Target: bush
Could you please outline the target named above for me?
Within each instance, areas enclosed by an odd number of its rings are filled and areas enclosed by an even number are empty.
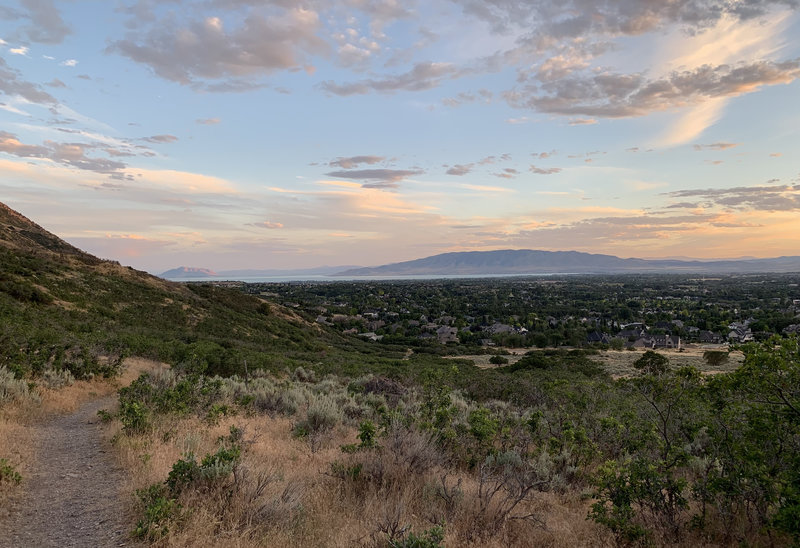
[[[21,483],[22,477],[16,470],[14,466],[9,463],[6,459],[0,457],[0,485],[4,483],[8,483],[17,484]]]
[[[703,354],[703,358],[709,366],[719,366],[727,362],[729,358],[729,352],[725,351],[706,350]]]
[[[498,355],[493,355],[489,360],[490,363],[496,365],[503,365],[508,364],[508,359],[502,356]]]
[[[17,379],[15,375],[4,366],[0,366],[0,406],[6,403],[27,398],[37,401],[40,399],[36,393],[32,392],[28,383],[21,379]]]
[[[419,536],[415,535],[413,531],[409,531],[407,535],[400,539],[390,539],[388,543],[390,548],[443,548],[442,543],[445,535],[445,531],[443,527],[437,525],[425,531]]]
[[[647,349],[644,354],[633,363],[634,367],[646,374],[657,375],[661,375],[665,373],[669,370],[669,360],[666,356]]]
[[[62,370],[46,369],[41,377],[42,382],[47,388],[54,389],[59,389],[71,385],[75,382],[75,378],[69,370]]]
[[[138,521],[134,534],[137,538],[145,539],[152,542],[165,536],[174,522],[178,518],[181,507],[173,497],[172,499],[163,484],[154,484],[146,489],[138,490],[136,494],[143,509],[144,516]]]
[[[143,403],[136,401],[120,401],[119,417],[123,426],[123,430],[129,434],[142,434],[147,432],[151,426],[149,419],[149,411]]]

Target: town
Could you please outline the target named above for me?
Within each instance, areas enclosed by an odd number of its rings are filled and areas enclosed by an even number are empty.
[[[264,284],[236,284],[246,292],[267,297],[306,314],[312,320],[346,334],[378,342],[416,346],[422,345],[532,347],[587,346],[616,349],[681,349],[685,344],[714,345],[740,344],[798,332],[800,328],[800,277],[796,273],[705,278],[691,275],[633,275],[497,278],[471,280],[299,282]]]

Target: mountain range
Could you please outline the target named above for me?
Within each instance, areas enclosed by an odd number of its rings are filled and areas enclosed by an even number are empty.
[[[462,275],[514,275],[568,273],[598,274],[621,273],[738,273],[771,272],[800,272],[800,256],[796,256],[762,259],[716,260],[704,261],[694,260],[619,258],[615,256],[571,251],[524,250],[511,250],[457,252],[445,253],[425,258],[374,267],[349,269],[335,274],[342,277],[381,276]]]

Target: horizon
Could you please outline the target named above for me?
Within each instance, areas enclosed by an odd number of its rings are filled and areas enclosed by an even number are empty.
[[[373,266],[419,259],[449,252],[518,249],[583,252],[629,258],[709,261],[798,255],[800,247],[800,105],[800,7],[773,0],[747,6],[713,0],[680,3],[673,9],[650,3],[535,0],[527,3],[448,0],[426,3],[387,0],[310,0],[302,4],[215,0],[192,2],[14,0],[0,13],[0,200],[65,240],[93,254],[157,274],[183,265],[214,270],[303,270],[332,264]]]
[[[273,271],[288,275],[302,271],[328,269],[334,270],[341,269],[345,270],[367,268],[375,268],[408,261],[395,261],[397,262],[366,265],[326,264],[306,268],[284,269],[264,268],[260,269],[238,268],[217,268],[205,266],[179,265],[160,272],[149,272],[158,276],[177,270],[209,272],[209,276],[225,276],[232,272],[242,272],[247,271],[260,272]],[[742,257],[708,258],[676,257],[663,257],[651,258],[646,260],[669,260],[691,262],[700,262],[745,261],[769,259],[774,259],[792,256],[768,257],[762,257],[744,256]],[[543,250],[517,249],[503,249],[491,251],[545,251]],[[487,274],[488,277],[499,276],[515,276],[520,274]],[[574,250],[562,250],[558,251],[548,251],[555,253],[567,253],[574,252]],[[409,260],[411,261],[426,259],[434,256],[427,256]],[[639,257],[616,257],[620,259],[642,259]],[[328,274],[319,274],[324,278]],[[590,253],[590,255],[599,255]]]

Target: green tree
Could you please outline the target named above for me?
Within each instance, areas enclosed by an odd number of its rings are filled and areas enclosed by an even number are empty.
[[[669,359],[665,356],[651,350],[647,350],[643,355],[634,362],[634,367],[646,374],[655,375],[661,375],[665,373],[669,370]]]

